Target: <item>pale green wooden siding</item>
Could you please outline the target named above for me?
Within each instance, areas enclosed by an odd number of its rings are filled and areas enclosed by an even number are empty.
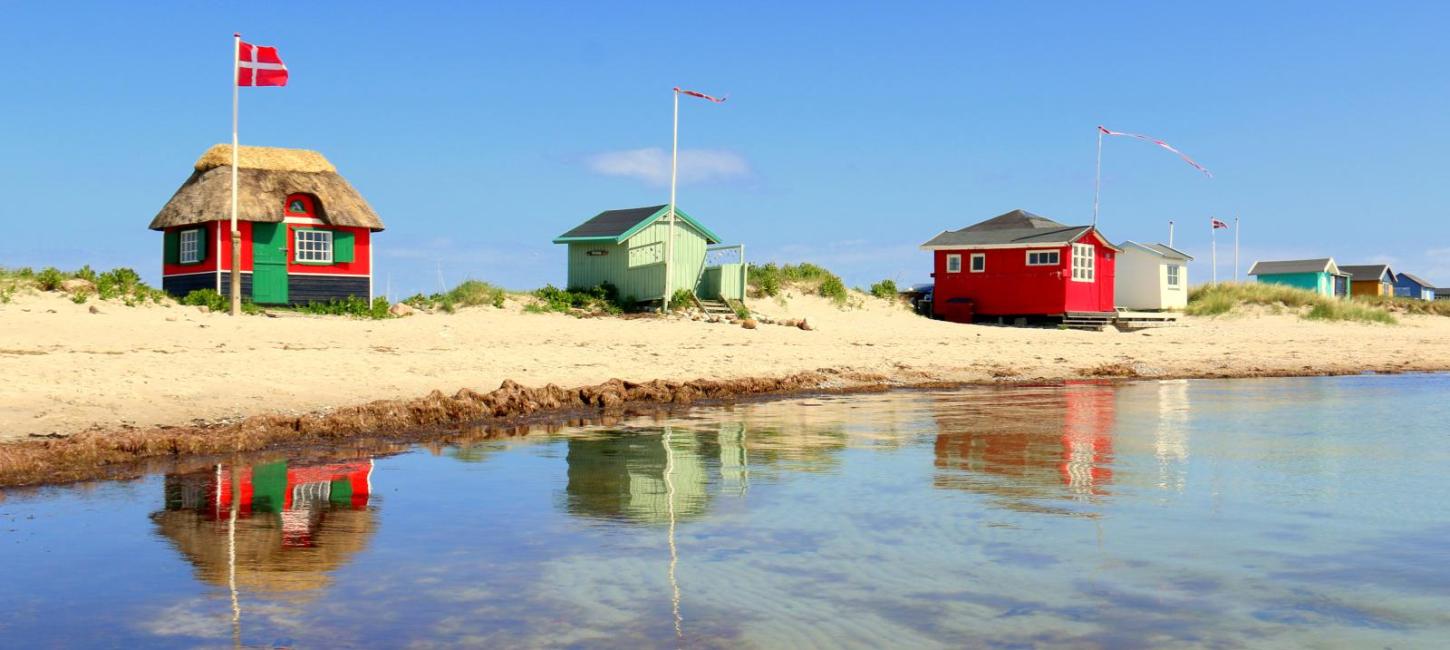
[[[621,298],[632,297],[639,302],[664,299],[664,258],[668,225],[662,220],[647,226],[621,244],[602,242],[575,242],[569,244],[568,285],[570,289],[583,289],[609,282],[617,287]],[[703,235],[682,221],[677,221],[674,251],[674,288],[695,288],[703,267],[707,243]],[[588,251],[606,251],[605,255],[588,256]]]
[[[722,299],[744,300],[744,269],[741,263],[726,263],[704,269],[700,281],[696,287],[696,294],[703,299]]]

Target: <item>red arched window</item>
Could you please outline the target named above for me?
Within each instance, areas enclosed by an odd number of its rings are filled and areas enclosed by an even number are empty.
[[[304,194],[292,194],[287,197],[284,206],[284,216],[307,217],[316,217],[315,200],[312,196]]]

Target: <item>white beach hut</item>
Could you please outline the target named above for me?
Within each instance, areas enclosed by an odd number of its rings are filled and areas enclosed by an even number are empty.
[[[1129,240],[1120,245],[1122,252],[1118,254],[1115,284],[1116,303],[1118,307],[1133,310],[1173,310],[1186,308],[1188,289],[1187,264],[1193,258],[1183,252],[1160,243],[1140,243]]]

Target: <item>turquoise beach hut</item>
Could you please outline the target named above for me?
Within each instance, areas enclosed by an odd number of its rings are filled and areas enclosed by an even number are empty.
[[[668,204],[645,207],[604,211],[554,239],[552,243],[568,245],[567,287],[575,290],[592,288],[607,283],[616,287],[621,298],[631,302],[652,303],[665,299],[667,265],[670,273],[669,293],[687,289],[702,301],[744,301],[747,270],[743,245],[720,245],[720,238],[702,223],[681,210],[675,210],[674,239],[671,264],[665,265],[670,232]]]
[[[1317,259],[1277,261],[1259,261],[1252,266],[1248,274],[1256,277],[1257,282],[1280,284],[1309,290],[1322,295],[1334,297],[1346,297],[1350,296],[1351,276],[1341,270],[1332,258],[1315,258]]]

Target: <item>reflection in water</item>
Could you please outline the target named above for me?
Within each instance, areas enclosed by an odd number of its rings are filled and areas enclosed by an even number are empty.
[[[388,477],[389,508],[370,502],[370,461],[261,463],[12,497],[0,506],[0,646],[215,647],[226,643],[292,647],[1388,647],[1440,647],[1450,627],[1443,492],[1450,375],[1235,382],[1159,382],[813,397],[550,430],[526,437],[462,437],[377,461]],[[164,490],[165,509],[134,496]],[[103,523],[109,535],[83,535]]]
[[[165,476],[165,509],[150,516],[159,531],[193,565],[200,580],[219,586],[234,586],[265,592],[281,592],[305,595],[327,586],[329,573],[347,562],[349,558],[364,548],[374,529],[374,512],[367,507],[371,490],[372,460],[306,465],[283,461],[239,467],[219,465],[212,471]]]
[[[989,494],[1004,499],[1008,507],[1034,512],[1045,508],[1035,500],[1059,498],[1089,499],[1105,494],[1113,479],[1113,429],[1115,414],[1115,389],[1112,385],[1084,382],[1058,387],[1040,387],[1002,393],[1003,400],[965,401],[947,396],[939,397],[934,414],[937,426],[934,486]]]

